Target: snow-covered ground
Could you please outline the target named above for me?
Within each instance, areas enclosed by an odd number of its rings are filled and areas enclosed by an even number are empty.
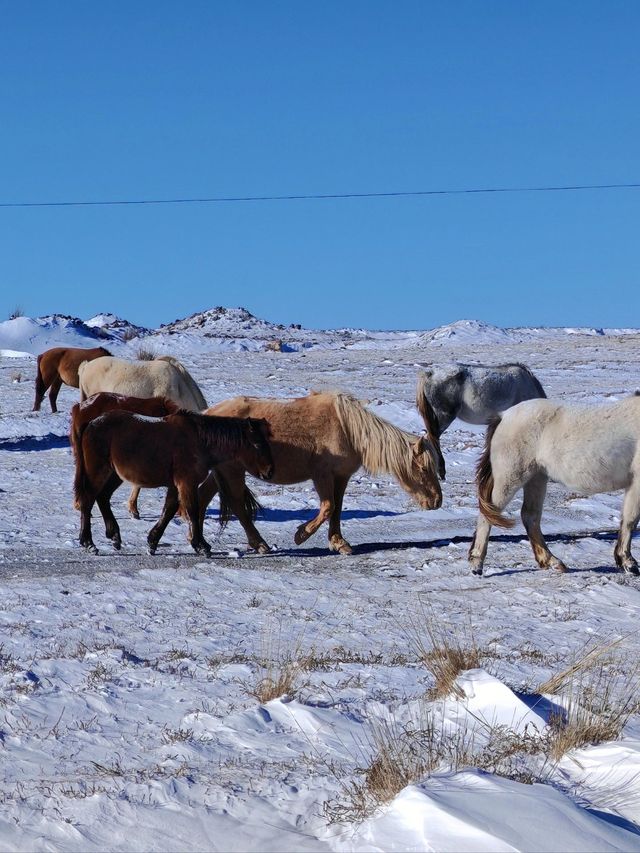
[[[619,519],[621,494],[582,497],[551,486],[542,523],[556,553],[572,570],[564,575],[537,569],[520,525],[492,536],[484,578],[471,576],[465,560],[477,513],[472,477],[484,431],[456,422],[442,439],[448,468],[442,510],[421,512],[393,480],[360,472],[351,481],[344,504],[344,530],[355,551],[349,558],[328,553],[324,529],[301,548],[293,544],[293,531],[317,506],[310,483],[285,488],[252,483],[265,508],[257,525],[275,550],[265,557],[247,553],[241,528],[235,520],[219,535],[215,510],[210,508],[206,533],[215,553],[207,562],[191,552],[182,521],[171,522],[155,558],[145,552],[146,533],[159,514],[162,494],[142,492],[140,522],[126,516],[124,486],[112,499],[125,544],[118,554],[107,545],[99,517],[93,522],[98,557],[78,548],[78,516],[71,503],[72,459],[66,436],[76,389],[62,388],[58,414],[32,412],[36,353],[55,345],[94,346],[92,334],[116,354],[133,358],[139,346],[180,356],[211,403],[239,393],[293,397],[314,388],[345,389],[367,400],[376,413],[409,430],[422,427],[413,404],[418,366],[443,361],[524,361],[535,371],[550,396],[584,404],[618,399],[639,387],[640,334],[633,330],[502,330],[466,320],[438,330],[406,332],[316,331],[269,324],[240,311],[213,310],[153,331],[135,328],[109,314],[81,323],[70,318],[20,318],[0,324],[0,762],[0,850],[640,850],[640,715],[634,713],[617,740],[572,751],[544,768],[533,786],[465,762],[454,771],[443,766],[407,785],[387,806],[347,821],[351,783],[362,784],[383,730],[402,735],[434,724],[443,735],[482,739],[498,729],[544,738],[551,712],[566,701],[560,691],[542,696],[537,688],[588,650],[611,643],[624,682],[639,659],[640,582],[613,569],[613,534]],[[433,679],[419,652],[444,635],[480,650],[480,665],[458,677],[457,695],[432,700]],[[260,703],[260,679],[284,671],[289,675],[288,695]],[[265,349],[276,338],[284,351]]]

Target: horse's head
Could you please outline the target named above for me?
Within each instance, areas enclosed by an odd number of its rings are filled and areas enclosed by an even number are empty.
[[[440,479],[444,481],[446,477],[446,467],[440,444],[440,436],[442,432],[439,421],[434,409],[429,401],[427,393],[428,374],[422,373],[419,378],[416,397],[416,405],[424,423],[426,436],[433,446],[437,457],[437,466]]]
[[[442,503],[442,493],[438,477],[439,461],[441,457],[438,444],[429,437],[421,435],[412,445],[412,482],[407,484],[411,492],[422,508],[427,510],[438,509]]]
[[[269,442],[270,434],[270,428],[266,419],[246,418],[246,446],[241,458],[247,470],[254,476],[267,481],[272,479],[274,472],[273,458]]]

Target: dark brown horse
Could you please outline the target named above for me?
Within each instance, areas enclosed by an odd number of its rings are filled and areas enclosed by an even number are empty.
[[[57,397],[63,383],[78,389],[79,385],[78,368],[83,361],[90,361],[100,357],[112,355],[109,351],[103,347],[89,348],[56,347],[48,350],[38,356],[35,386],[35,398],[33,411],[39,411],[46,392],[50,387],[49,396],[52,412],[57,412]]]
[[[162,419],[154,419],[124,411],[110,411],[91,421],[81,430],[76,454],[75,496],[81,511],[80,545],[97,554],[91,533],[91,510],[96,501],[105,522],[105,533],[117,550],[121,547],[120,529],[110,507],[110,497],[124,480],[147,488],[168,487],[162,515],[147,536],[149,551],[153,554],[164,531],[180,504],[189,519],[191,545],[196,552],[209,556],[212,550],[204,538],[199,502],[198,487],[217,464],[233,461],[257,477],[267,480],[273,477],[273,460],[268,439],[269,429],[264,419],[211,417],[181,410]],[[228,518],[224,485],[221,491],[221,522]]]
[[[125,411],[155,417],[161,417],[177,413],[181,408],[178,404],[167,398],[141,398],[106,392],[100,392],[73,406],[71,412],[70,442],[75,457],[82,432],[87,423],[108,411]],[[128,507],[130,514],[135,518],[139,518],[137,503],[139,488],[134,487],[129,498]],[[76,509],[81,508],[76,504]]]

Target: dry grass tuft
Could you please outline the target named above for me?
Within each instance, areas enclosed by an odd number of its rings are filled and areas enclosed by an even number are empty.
[[[573,749],[618,740],[631,716],[638,711],[638,690],[640,686],[640,666],[636,661],[629,665],[628,661],[618,658],[600,659],[588,669],[578,670],[573,676],[573,680],[565,685],[561,698],[565,701],[563,710],[552,715],[549,721],[550,739],[549,750],[551,757],[557,760]]]
[[[407,639],[416,657],[426,666],[434,680],[434,686],[427,692],[427,698],[432,699],[444,698],[452,695],[463,699],[464,693],[455,681],[462,672],[479,667],[483,656],[477,645],[470,625],[457,626],[445,625],[422,605],[420,615],[412,618],[406,631]]]
[[[137,360],[146,361],[150,361],[156,359],[157,353],[152,349],[144,346],[140,346],[136,351],[135,356]]]
[[[598,645],[593,645],[577,657],[564,669],[539,686],[538,692],[542,694],[557,694],[564,686],[574,684],[577,676],[581,673],[594,668],[603,656],[608,655],[621,644],[624,638],[617,638],[604,644]]]
[[[421,719],[415,724],[398,726],[392,720],[373,724],[370,742],[371,760],[365,767],[359,769],[360,778],[347,783],[342,782],[343,775],[334,773],[341,782],[341,798],[324,804],[325,817],[332,823],[362,821],[392,799],[408,785],[423,781],[435,772],[455,772],[472,767],[526,784],[547,781],[553,767],[547,752],[547,735],[535,732],[519,734],[504,726],[458,729],[455,734],[448,733],[425,706]]]
[[[262,704],[284,696],[293,697],[300,687],[299,678],[300,668],[295,661],[287,660],[279,662],[270,662],[261,668],[260,677],[254,686],[248,688],[249,694],[255,697]]]

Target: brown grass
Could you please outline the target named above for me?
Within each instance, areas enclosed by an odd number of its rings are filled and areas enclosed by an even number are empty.
[[[154,350],[144,346],[140,346],[136,351],[135,356],[137,360],[146,361],[150,361],[156,359],[157,354]]]
[[[550,737],[549,751],[552,758],[558,760],[573,749],[618,740],[631,716],[638,711],[638,690],[640,686],[640,665],[635,661],[631,663],[619,657],[601,658],[588,669],[581,670],[574,674],[573,680],[565,684],[562,696],[564,706],[563,711],[553,715],[549,721]]]
[[[410,646],[418,661],[422,663],[432,675],[434,684],[427,693],[427,698],[432,699],[444,698],[452,695],[463,699],[464,693],[456,683],[456,679],[462,672],[479,667],[483,656],[476,643],[470,624],[461,626],[447,625],[435,617],[432,611],[422,605],[418,616],[412,617],[405,632]]]

